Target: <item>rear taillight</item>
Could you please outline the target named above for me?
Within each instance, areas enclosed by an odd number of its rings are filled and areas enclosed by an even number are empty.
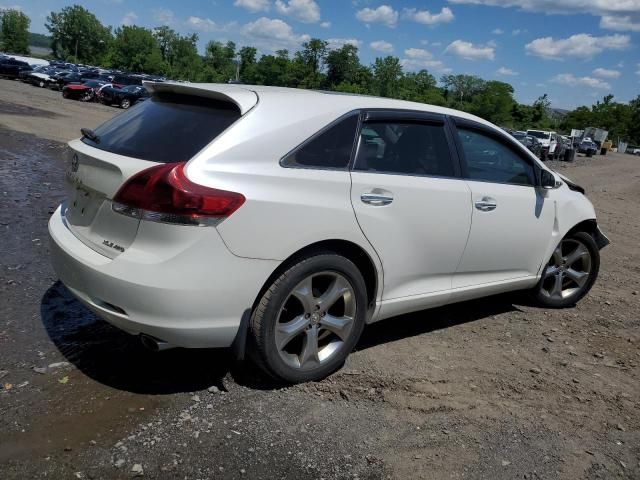
[[[215,225],[232,214],[246,201],[242,194],[203,186],[191,182],[184,173],[184,163],[172,163],[155,166],[138,173],[125,182],[115,196],[112,205],[114,211],[125,215],[146,220],[166,223],[203,226],[208,225]]]

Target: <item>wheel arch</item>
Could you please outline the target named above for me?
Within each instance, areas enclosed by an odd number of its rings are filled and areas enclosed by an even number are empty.
[[[597,221],[595,218],[591,219],[584,220],[575,225],[570,229],[566,233],[563,238],[577,232],[583,232],[587,233],[592,236],[593,239],[600,250],[609,244],[609,240],[605,237],[599,229]]]
[[[272,273],[264,283],[257,295],[252,306],[252,310],[256,307],[264,293],[278,276],[302,259],[323,252],[329,252],[338,254],[348,259],[354,263],[361,273],[365,282],[367,296],[369,315],[369,319],[374,311],[380,284],[378,268],[369,254],[362,247],[351,241],[340,239],[327,240],[319,241],[301,248],[284,260]]]

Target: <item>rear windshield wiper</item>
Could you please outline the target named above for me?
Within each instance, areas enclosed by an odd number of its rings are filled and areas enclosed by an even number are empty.
[[[92,130],[87,128],[81,128],[81,131],[83,138],[86,138],[96,143],[100,143],[100,139],[98,135]]]

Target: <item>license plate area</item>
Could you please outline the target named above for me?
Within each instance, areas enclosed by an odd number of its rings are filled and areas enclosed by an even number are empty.
[[[69,199],[67,214],[67,219],[71,224],[81,226],[89,226],[93,220],[100,206],[104,200],[104,196],[91,191],[81,186],[76,185],[71,188]]]

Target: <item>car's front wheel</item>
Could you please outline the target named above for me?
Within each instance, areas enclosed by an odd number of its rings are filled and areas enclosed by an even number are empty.
[[[576,232],[564,238],[556,248],[543,273],[540,281],[533,291],[533,295],[539,304],[545,307],[562,308],[574,305],[590,291],[598,275],[600,262],[599,250],[591,235],[585,232]]]
[[[255,350],[254,355],[256,361],[271,375],[283,381],[293,383],[318,380],[327,376],[342,366],[346,358],[355,346],[364,327],[367,303],[365,282],[358,268],[347,258],[331,253],[322,253],[304,259],[289,268],[271,284],[264,293],[252,315],[251,330]]]
[[[129,99],[125,98],[126,99],[122,99],[120,103],[121,108],[126,109],[127,109],[131,106],[131,102]]]

